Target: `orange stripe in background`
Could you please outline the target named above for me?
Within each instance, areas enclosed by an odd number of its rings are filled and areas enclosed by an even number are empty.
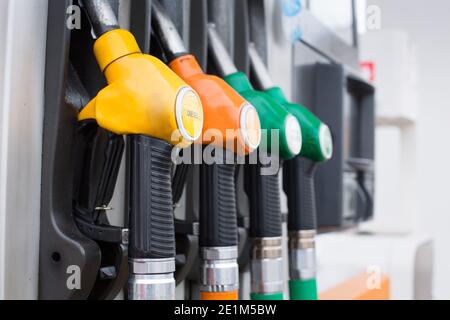
[[[200,299],[203,300],[238,300],[238,291],[233,291],[231,292],[201,292],[200,295]]]
[[[372,274],[362,273],[352,278],[351,278],[324,292],[319,295],[320,300],[390,300],[390,279],[384,275],[380,275],[381,279],[378,282],[378,288],[371,289],[370,287],[376,285],[371,277],[375,276]]]

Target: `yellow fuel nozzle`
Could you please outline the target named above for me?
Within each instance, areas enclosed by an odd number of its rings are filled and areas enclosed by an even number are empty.
[[[95,119],[100,126],[118,135],[141,134],[160,139],[181,147],[187,147],[201,136],[203,125],[203,111],[201,102],[196,92],[162,62],[157,58],[142,53],[133,35],[126,30],[118,29],[103,34],[95,43],[94,52],[99,65],[108,82],[108,86],[102,90],[98,94],[82,111],[79,115],[79,120]]]

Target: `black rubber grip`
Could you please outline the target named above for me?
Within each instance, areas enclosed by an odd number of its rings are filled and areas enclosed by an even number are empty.
[[[172,146],[164,141],[141,135],[129,135],[128,139],[127,194],[127,202],[129,213],[129,254],[131,258],[149,259],[168,258],[175,257],[175,238],[171,178],[171,171],[172,165],[171,156]]]
[[[177,204],[180,200],[182,196],[186,182],[190,167],[189,165],[185,164],[181,164],[176,167],[174,177],[173,175],[172,184],[172,190],[173,200],[174,204]]]
[[[297,157],[284,163],[283,172],[283,187],[288,199],[288,231],[316,230],[316,205],[314,179],[314,174],[317,167],[317,163],[305,158]]]
[[[275,175],[261,175],[262,166],[258,164],[256,165],[247,165],[245,168],[245,187],[246,193],[249,199],[250,211],[250,237],[254,238],[271,237],[282,237],[282,224],[280,204],[279,178],[278,173]]]
[[[234,176],[235,172],[235,164],[214,164],[212,165],[202,164],[200,172],[200,246],[205,247],[219,247],[236,246],[238,243],[237,220]]]

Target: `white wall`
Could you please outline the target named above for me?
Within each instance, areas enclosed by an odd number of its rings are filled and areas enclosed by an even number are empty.
[[[450,299],[450,253],[448,247],[450,240],[450,190],[448,182],[450,178],[450,151],[448,139],[450,135],[450,101],[449,97],[450,87],[449,77],[450,71],[450,20],[448,16],[450,9],[450,1],[444,0],[425,1],[419,0],[369,0],[368,4],[378,5],[381,9],[383,29],[399,29],[407,32],[417,50],[419,101],[420,107],[417,125],[417,140],[418,162],[415,170],[418,176],[417,189],[417,199],[409,199],[417,201],[418,213],[416,227],[417,231],[425,232],[433,236],[435,240],[435,262],[434,297],[440,299]],[[403,159],[405,165],[409,159]],[[396,201],[388,198],[384,201]],[[383,171],[383,166],[377,168]]]

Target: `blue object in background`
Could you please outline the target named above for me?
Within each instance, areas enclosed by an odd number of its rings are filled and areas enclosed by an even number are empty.
[[[295,16],[300,13],[300,12],[302,8],[301,0],[283,0],[282,3],[282,11],[285,16],[291,17]]]

